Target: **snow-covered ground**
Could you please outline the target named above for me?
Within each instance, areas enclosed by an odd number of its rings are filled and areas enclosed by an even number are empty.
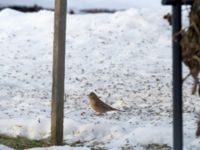
[[[79,146],[90,147],[96,147],[116,150],[121,149],[145,150],[149,144],[165,144],[172,147],[172,117],[171,76],[171,28],[168,24],[162,17],[167,11],[162,9],[157,10],[142,8],[133,8],[128,10],[119,12],[113,14],[79,15],[68,15],[66,49],[66,74],[65,83],[66,91],[64,130],[64,138],[66,144],[79,143]],[[0,134],[6,134],[12,136],[25,136],[31,139],[42,139],[50,136],[51,91],[52,77],[52,54],[53,32],[53,12],[49,11],[41,11],[37,13],[23,13],[6,9],[0,12],[0,20],[2,20],[0,27],[0,98]],[[198,150],[200,147],[200,140],[195,138],[196,122],[200,108],[199,97],[190,95],[192,80],[190,77],[184,84],[184,141],[185,149],[190,150]],[[108,113],[102,116],[96,116],[89,106],[87,96],[91,91],[95,91],[102,99],[112,106],[125,111]],[[48,150],[57,149],[66,149],[63,147],[53,147]],[[184,67],[184,76],[189,71]]]
[[[151,0],[148,4],[146,0],[106,0],[68,0],[68,7],[71,9],[92,9],[96,8],[109,9],[125,9],[135,7],[150,7],[157,8],[161,6],[161,0]],[[0,0],[0,6],[14,6],[12,5],[21,6],[30,6],[37,5],[46,8],[54,8],[54,0]]]
[[[13,150],[13,149],[1,144],[0,145],[0,150]]]

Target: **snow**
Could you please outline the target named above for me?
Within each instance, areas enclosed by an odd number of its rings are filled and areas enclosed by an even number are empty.
[[[45,148],[32,148],[28,150],[91,150],[89,148],[83,147],[77,147],[63,146],[51,146],[53,147]]]
[[[146,0],[142,0],[138,1],[134,0],[68,0],[68,7],[72,9],[92,9],[96,8],[109,9],[125,9],[135,7],[150,7],[157,8],[161,6],[161,0],[151,0],[151,3],[146,4]],[[54,8],[54,0],[13,0],[0,0],[0,5],[5,6],[14,6],[12,5],[21,6],[32,6],[37,5],[46,8]]]
[[[0,145],[0,150],[13,150],[13,149],[1,144]]]
[[[66,93],[64,121],[64,137],[66,145],[77,143],[77,148],[73,148],[68,146],[44,148],[49,150],[76,149],[104,148],[112,150],[133,148],[139,150],[143,150],[150,144],[165,144],[172,147],[172,116],[171,75],[171,28],[166,21],[161,18],[166,12],[165,8],[155,11],[151,8],[133,8],[125,11],[120,11],[113,14],[106,14],[68,15],[66,47],[66,62],[65,93]],[[0,20],[5,20],[0,23],[0,61],[0,134],[4,134],[12,136],[23,136],[33,139],[41,139],[48,138],[50,134],[51,96],[52,72],[53,15],[52,11],[40,11],[36,13],[23,13],[8,9],[0,11]],[[197,95],[191,96],[192,79],[190,78],[184,84],[184,133],[185,137],[184,142],[184,146],[186,150],[195,150],[199,149],[199,139],[195,138],[196,123],[198,116],[200,105]],[[125,112],[111,112],[98,117],[89,107],[87,95],[94,90],[102,100],[116,108],[123,110]],[[189,71],[184,65],[184,76]]]

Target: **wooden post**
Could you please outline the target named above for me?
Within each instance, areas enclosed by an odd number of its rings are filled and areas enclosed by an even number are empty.
[[[51,128],[51,141],[53,145],[62,145],[63,143],[63,127],[64,107],[64,82],[65,62],[65,48],[66,30],[66,26],[67,0],[55,0],[54,24],[54,36],[53,57],[53,70],[52,97]]]

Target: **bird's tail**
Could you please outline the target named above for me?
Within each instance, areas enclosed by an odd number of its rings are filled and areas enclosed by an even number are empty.
[[[116,111],[125,112],[124,110],[116,109],[117,108],[112,108],[111,112],[112,111]]]

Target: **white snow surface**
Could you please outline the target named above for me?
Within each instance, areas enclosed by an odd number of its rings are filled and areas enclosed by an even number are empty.
[[[171,69],[171,28],[168,24],[162,17],[167,11],[161,10],[132,8],[126,11],[117,12],[113,14],[79,15],[67,15],[66,63],[65,92],[66,94],[64,120],[64,138],[66,144],[81,143],[84,148],[91,147],[111,149],[115,150],[124,148],[125,149],[145,150],[145,147],[150,144],[165,144],[172,147],[172,122]],[[14,137],[19,136],[23,136],[33,139],[41,139],[48,138],[50,133],[51,96],[52,74],[53,24],[53,12],[49,11],[42,11],[35,13],[23,13],[6,9],[0,12],[0,20],[2,20],[0,27],[0,101],[0,134],[6,134]],[[195,150],[199,149],[199,139],[195,138],[196,123],[200,107],[199,98],[197,95],[191,96],[192,79],[190,77],[184,84],[184,145],[185,149],[190,150]],[[95,91],[102,100],[115,107],[125,111],[112,112],[99,116],[94,113],[89,106],[87,96],[91,91]],[[66,149],[63,147],[52,147],[48,150],[57,149]],[[184,65],[184,76],[189,72]]]
[[[32,148],[28,150],[91,150],[89,148],[83,147],[77,147],[63,146],[51,146],[53,147],[41,148]]]
[[[142,7],[142,8],[146,7],[150,7],[157,8],[161,6],[161,0],[151,0],[148,4],[146,0],[106,0],[68,0],[68,7],[72,9],[92,9],[96,8],[109,9],[126,9],[134,7]],[[5,6],[14,6],[12,5],[19,6],[32,6],[37,5],[46,8],[54,8],[54,0],[0,0],[0,5]]]
[[[4,145],[0,144],[0,150],[15,150]]]

